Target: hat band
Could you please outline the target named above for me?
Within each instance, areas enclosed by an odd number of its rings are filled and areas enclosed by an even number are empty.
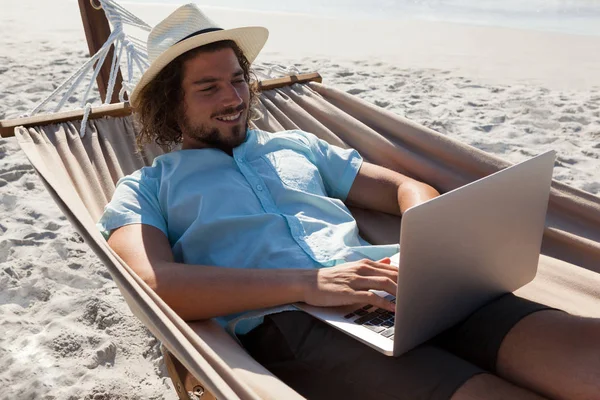
[[[185,37],[177,42],[175,43],[179,43],[185,40],[198,35],[211,32],[224,30],[221,28],[207,28],[193,33]]]

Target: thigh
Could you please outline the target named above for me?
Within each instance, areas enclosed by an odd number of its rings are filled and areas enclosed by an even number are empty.
[[[385,399],[447,399],[471,377],[484,371],[434,345],[421,346],[397,358],[386,356],[376,351],[309,315],[299,311],[281,313],[266,317],[262,325],[240,339],[253,357],[273,373],[305,397],[312,399],[366,399],[370,398]]]
[[[553,309],[548,306],[525,299],[511,293],[503,296],[491,302],[478,310],[462,322],[433,339],[431,343],[490,372],[496,373],[498,353],[501,345],[508,333],[524,318],[531,314],[539,311]]]
[[[600,318],[587,318],[571,315],[564,312],[550,311],[537,313],[520,321],[507,335],[499,351],[497,366],[498,374],[522,386],[531,388],[551,398],[588,399],[600,399]]]

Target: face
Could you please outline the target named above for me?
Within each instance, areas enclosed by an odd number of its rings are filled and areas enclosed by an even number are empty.
[[[245,141],[248,119],[249,87],[244,78],[242,69],[233,50],[228,48],[210,52],[200,53],[183,64],[183,71],[182,88],[184,95],[182,115],[180,121],[183,137],[182,149],[217,148],[231,154],[233,148],[238,146]]]

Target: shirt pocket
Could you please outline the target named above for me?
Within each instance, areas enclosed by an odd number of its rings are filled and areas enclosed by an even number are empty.
[[[284,149],[264,155],[264,158],[274,171],[284,186],[290,189],[307,193],[322,195],[326,195],[326,193],[322,179],[318,169],[304,154],[290,149]]]

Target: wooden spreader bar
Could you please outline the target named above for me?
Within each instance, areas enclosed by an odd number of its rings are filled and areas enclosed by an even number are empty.
[[[63,122],[81,120],[84,114],[84,109],[80,109],[48,114],[43,114],[22,118],[6,120],[0,120],[0,137],[9,137],[14,136],[14,128],[20,126],[28,127],[39,126],[54,124]],[[279,78],[260,81],[257,84],[259,91],[265,91],[292,85],[296,83],[306,83],[312,81],[322,83],[322,78],[319,73],[310,73],[306,74],[294,75]],[[126,102],[99,106],[92,108],[89,115],[89,119],[101,118],[106,116],[117,117],[125,116],[132,113],[132,107]]]

